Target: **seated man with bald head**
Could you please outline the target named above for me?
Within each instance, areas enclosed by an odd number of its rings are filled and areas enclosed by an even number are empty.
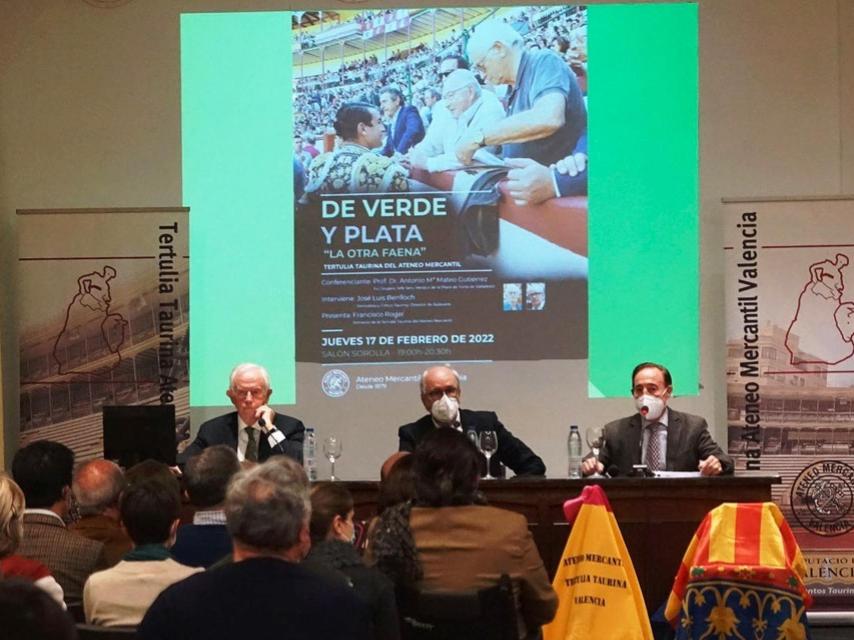
[[[399,451],[414,451],[422,439],[436,428],[452,427],[464,433],[473,432],[478,435],[483,431],[491,430],[497,432],[498,448],[490,463],[490,475],[500,474],[500,464],[504,464],[517,475],[545,475],[545,466],[542,460],[524,443],[505,428],[493,411],[476,411],[460,408],[461,389],[459,376],[455,370],[445,366],[436,366],[428,369],[422,374],[420,384],[421,400],[428,413],[417,421],[399,427]]]
[[[457,69],[449,73],[443,82],[442,105],[448,113],[445,117],[437,117],[428,129],[425,138],[409,152],[407,158],[411,166],[433,172],[437,172],[460,168],[461,164],[456,157],[455,149],[457,144],[469,128],[481,128],[504,117],[504,109],[493,93],[483,91],[474,73],[467,69]],[[483,147],[490,153],[495,154],[500,150],[494,146]]]
[[[99,459],[88,462],[78,469],[73,479],[72,490],[81,516],[78,521],[70,525],[69,529],[86,538],[103,543],[106,560],[109,566],[115,565],[132,548],[132,543],[119,521],[119,499],[126,485],[125,477],[120,467],[111,461]]]

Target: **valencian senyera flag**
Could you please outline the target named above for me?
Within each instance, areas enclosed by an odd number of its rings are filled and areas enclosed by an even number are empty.
[[[677,639],[803,640],[810,637],[804,612],[812,600],[803,583],[806,568],[803,557],[792,532],[776,504],[768,503],[725,503],[709,512],[698,528],[685,554],[666,607],[665,616],[675,628]]]
[[[636,574],[617,523],[602,487],[591,485],[584,488],[580,497],[566,502],[564,508],[566,518],[573,526],[552,585],[559,596],[559,607],[554,620],[543,628],[544,640],[588,640],[592,638],[607,638],[611,640],[652,640],[652,632]]]

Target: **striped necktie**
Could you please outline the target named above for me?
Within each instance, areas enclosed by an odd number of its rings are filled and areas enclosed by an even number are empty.
[[[660,423],[656,422],[647,425],[648,435],[646,453],[646,458],[644,462],[651,471],[658,471],[664,468],[659,436],[659,431],[661,427]]]

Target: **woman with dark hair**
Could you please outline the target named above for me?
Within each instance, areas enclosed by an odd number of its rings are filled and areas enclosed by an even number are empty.
[[[518,590],[520,619],[519,638],[536,637],[540,626],[550,621],[556,612],[557,599],[523,516],[509,511],[478,504],[479,456],[477,449],[467,437],[451,428],[438,428],[423,439],[413,456],[416,500],[388,508],[382,514],[371,548],[377,566],[398,584],[428,591],[471,591],[496,585],[503,573],[509,574]]]
[[[355,534],[353,498],[347,488],[339,483],[330,482],[315,484],[310,493],[312,509],[310,524],[310,531],[312,542],[311,550],[303,562],[307,566],[336,570],[345,576],[359,598],[368,608],[371,613],[374,638],[378,640],[397,640],[400,636],[393,582],[374,567],[366,567],[353,544]]]

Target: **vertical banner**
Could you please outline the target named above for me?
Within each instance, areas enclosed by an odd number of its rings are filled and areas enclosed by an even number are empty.
[[[103,455],[101,408],[106,405],[174,404],[178,443],[189,438],[188,348],[189,300],[188,208],[154,208],[142,209],[31,210],[18,211],[18,275],[20,378],[20,445],[44,438],[61,442],[73,449],[79,462]]]
[[[853,610],[854,596],[854,285],[848,284],[854,258],[854,198],[727,202],[725,254],[726,270],[727,386],[729,451],[737,458],[737,468],[781,474],[782,484],[773,488],[774,498],[793,530],[807,562],[806,584],[820,609]]]

